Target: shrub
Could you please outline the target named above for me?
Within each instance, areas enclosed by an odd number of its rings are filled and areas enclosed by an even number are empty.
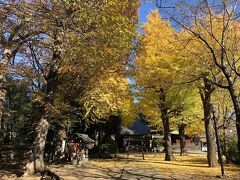
[[[238,154],[239,154],[238,152],[237,143],[237,139],[233,138],[234,139],[229,139],[228,142],[228,146],[227,151],[229,158],[230,161],[234,163],[240,164],[240,160]]]
[[[91,152],[91,153],[94,157],[103,158],[111,158],[115,156],[118,151],[118,147],[116,142],[113,140],[109,140],[108,142],[101,144],[100,144],[94,148]]]
[[[164,139],[154,139],[153,144],[155,145],[164,146]]]

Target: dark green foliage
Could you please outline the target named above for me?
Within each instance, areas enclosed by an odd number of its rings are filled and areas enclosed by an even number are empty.
[[[19,80],[9,79],[6,81],[8,82],[6,100],[4,104],[4,115],[3,117],[5,125],[6,132],[5,133],[5,142],[8,141],[20,143],[30,143],[32,140],[31,130],[33,129],[32,116],[31,117],[32,111],[32,105],[31,101],[32,99],[31,94],[31,90],[28,82],[23,79]]]
[[[229,158],[230,162],[237,163],[235,164],[240,164],[240,160],[238,155],[239,153],[238,154],[237,139],[235,138],[231,138],[233,139],[229,139],[227,143],[228,145],[227,151]]]
[[[116,142],[117,141],[115,141],[111,139],[109,139],[109,141],[103,144],[96,146],[91,152],[95,157],[100,158],[113,158],[116,154],[118,151],[118,146]]]
[[[122,122],[121,116],[117,115],[111,115],[106,121],[102,123],[94,124],[93,125],[88,131],[90,132],[97,131],[98,133],[97,140],[96,138],[97,144],[90,152],[90,155],[101,158],[112,158],[118,151],[118,147],[117,143],[114,139],[118,137],[119,135],[121,124],[121,120]]]

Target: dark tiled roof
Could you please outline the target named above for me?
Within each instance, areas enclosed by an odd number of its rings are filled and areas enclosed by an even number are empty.
[[[87,134],[76,133],[76,135],[79,139],[83,141],[83,143],[88,144],[93,144],[95,141],[90,138]]]
[[[138,135],[143,134],[148,134],[152,132],[150,132],[151,128],[149,128],[145,122],[141,119],[140,118],[135,121],[133,123],[129,128],[130,130],[134,131],[135,134],[140,134]]]

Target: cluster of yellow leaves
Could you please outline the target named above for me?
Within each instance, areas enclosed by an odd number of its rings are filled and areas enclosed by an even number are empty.
[[[178,57],[175,55],[176,50],[175,46],[176,46],[175,34],[174,30],[171,28],[169,23],[162,20],[156,9],[148,17],[148,22],[142,26],[144,32],[144,36],[139,35],[139,39],[141,47],[138,54],[139,54],[135,62],[137,66],[136,79],[137,84],[145,85],[150,87],[161,88],[162,84],[166,85],[171,82],[172,77],[174,72],[178,69],[176,62]],[[141,81],[142,77],[149,80],[148,81]],[[140,81],[142,82],[139,83],[137,82]]]
[[[173,116],[171,119],[172,126],[175,130],[176,129],[182,124],[186,124],[186,132],[188,135],[201,134],[204,132],[204,128],[203,113],[202,105],[200,97],[198,93],[197,89],[192,86],[190,86],[186,88],[195,88],[193,89],[187,89],[183,90],[183,94],[179,97],[182,97],[182,100],[179,99],[180,103],[181,103],[180,108],[181,106],[184,108],[181,113],[177,116]]]
[[[107,117],[112,113],[116,113],[119,109],[120,104],[119,104],[127,95],[127,90],[129,89],[129,85],[127,79],[123,77],[118,77],[115,73],[115,76],[109,76],[104,79],[102,79],[96,83],[95,84],[96,86],[81,97],[79,97],[79,101],[83,103],[84,105],[84,109],[86,110],[85,117],[85,118],[89,118],[103,119]]]

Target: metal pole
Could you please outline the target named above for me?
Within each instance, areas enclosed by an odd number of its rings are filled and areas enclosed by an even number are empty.
[[[224,175],[224,167],[222,157],[222,152],[220,144],[219,134],[218,127],[218,120],[215,115],[215,110],[213,105],[212,113],[213,111],[213,116],[214,126],[216,137],[216,141],[218,154],[218,158],[220,162],[221,167],[221,171],[223,177]]]

